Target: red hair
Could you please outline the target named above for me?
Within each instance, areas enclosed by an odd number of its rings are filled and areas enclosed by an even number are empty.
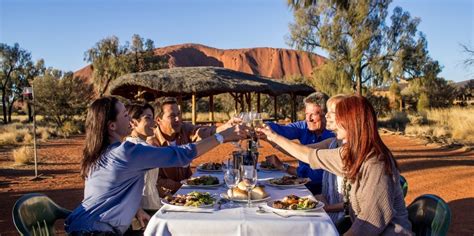
[[[375,158],[384,163],[386,174],[391,175],[394,173],[394,168],[398,170],[398,166],[392,154],[388,148],[383,142],[378,132],[376,115],[373,107],[366,98],[358,95],[353,95],[345,98],[336,104],[336,123],[345,129],[347,142],[343,146],[342,157],[345,171],[348,178],[353,181],[357,178],[363,162],[370,158]]]

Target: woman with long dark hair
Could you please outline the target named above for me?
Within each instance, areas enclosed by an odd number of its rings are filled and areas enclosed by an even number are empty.
[[[344,178],[343,185],[345,201],[344,205],[351,217],[353,224],[344,235],[411,235],[411,225],[409,221],[402,191],[399,184],[400,175],[397,164],[391,153],[378,134],[375,111],[369,101],[361,96],[353,95],[342,99],[336,106],[336,127],[337,139],[342,140],[342,146],[336,149],[327,149],[332,140],[326,140],[318,144],[315,149],[294,143],[275,133],[267,127],[258,131],[265,134],[267,139],[277,144],[291,155],[304,162],[309,163],[312,168],[321,168]]]
[[[246,136],[242,131],[233,127],[225,130],[220,133],[203,140],[197,143],[173,147],[155,147],[132,143],[127,141],[121,142],[130,132],[130,119],[124,105],[113,97],[103,97],[94,101],[88,109],[86,121],[86,138],[81,165],[81,174],[85,181],[84,200],[69,216],[65,222],[65,228],[68,234],[75,235],[110,235],[123,234],[128,228],[139,207],[144,184],[144,176],[146,171],[153,168],[179,166],[187,165],[196,157],[208,151],[224,141],[234,141]]]

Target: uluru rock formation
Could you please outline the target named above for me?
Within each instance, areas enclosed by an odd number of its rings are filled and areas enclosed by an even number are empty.
[[[252,74],[256,74],[272,78],[279,79],[297,75],[308,77],[312,76],[313,67],[320,65],[324,62],[325,58],[316,54],[289,49],[271,48],[225,49],[219,49],[197,44],[179,44],[155,49],[155,54],[161,56],[168,56],[168,61],[169,67],[209,66],[222,67]],[[92,74],[92,69],[90,65],[75,72],[75,75],[82,77],[84,80],[89,81]]]

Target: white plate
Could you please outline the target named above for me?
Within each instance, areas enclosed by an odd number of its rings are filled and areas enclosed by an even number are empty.
[[[196,171],[197,170],[201,172],[209,172],[214,173],[219,172],[223,172],[223,167],[219,170],[214,170],[202,169],[202,165],[203,164],[199,165],[196,167]]]
[[[182,180],[180,183],[184,186],[182,187],[190,188],[194,187],[199,188],[215,188],[220,186],[224,184],[224,182],[220,180],[220,179],[216,177],[219,182],[218,184],[208,185],[191,185],[186,182],[189,180]],[[203,176],[196,176],[198,177],[193,177],[193,179],[198,178]],[[210,175],[205,175],[208,176],[212,176]],[[214,175],[213,177],[215,177]]]
[[[222,193],[221,192],[220,197],[225,199],[234,201],[235,202],[247,203],[247,199],[243,200],[244,199],[230,199],[230,197],[226,194],[228,193]],[[251,203],[262,202],[269,200],[271,198],[270,195],[262,199],[251,200]]]
[[[218,184],[210,185],[190,185],[186,183],[186,180],[184,180],[180,182],[183,184],[183,187],[190,188],[216,188],[222,186],[224,183],[219,180],[219,183]]]
[[[161,199],[161,203],[164,205],[170,206],[170,207],[178,209],[190,209],[207,208],[212,208],[214,205],[216,201],[215,199],[214,202],[214,203],[206,205],[202,205],[198,207],[192,206],[183,206],[170,204],[167,200],[163,199]]]
[[[269,201],[268,203],[267,201],[267,206],[273,210],[274,211],[289,213],[307,212],[311,212],[320,210],[321,209],[325,206],[323,202],[319,201],[315,208],[310,209],[292,210],[283,209],[273,208],[272,206],[274,201]],[[310,197],[310,199],[314,201],[314,199]],[[276,199],[275,201],[277,201]],[[281,199],[280,200],[281,202]]]
[[[306,182],[300,184],[286,185],[282,185],[274,184],[269,181],[274,180],[272,179],[266,181],[266,184],[270,186],[282,188],[291,188],[304,186],[307,183],[311,181],[307,178],[306,177]],[[280,178],[275,178],[278,179]]]

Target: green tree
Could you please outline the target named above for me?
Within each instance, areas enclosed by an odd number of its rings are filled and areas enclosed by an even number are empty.
[[[401,92],[399,85],[396,81],[393,81],[391,85],[390,86],[389,90],[390,94],[391,95],[393,99],[392,102],[391,107],[395,107],[400,109],[401,111],[402,109],[401,104],[402,106],[401,97],[402,99]]]
[[[0,45],[0,89],[2,93],[2,100],[3,122],[6,124],[11,121],[11,116],[12,106],[21,90],[23,85],[25,85],[25,79],[28,78],[28,74],[33,64],[31,60],[31,54],[27,51],[21,48],[17,42],[12,46],[2,43]]]
[[[85,60],[92,63],[93,73],[93,83],[97,91],[99,96],[103,96],[112,80],[127,72],[127,66],[126,59],[123,55],[127,52],[127,47],[121,46],[118,37],[112,36],[113,37],[108,37],[96,43],[96,46],[88,50],[85,54]]]
[[[351,79],[347,74],[341,71],[336,69],[337,68],[333,61],[327,61],[326,63],[317,67],[313,69],[314,73],[313,74],[313,80],[311,80],[314,87],[330,96],[343,93],[345,94],[349,94],[353,91]]]
[[[336,0],[320,0],[309,6],[302,8],[294,8],[295,23],[290,25],[290,32],[289,45],[301,50],[312,51],[319,48],[327,52],[330,62],[323,70],[331,75],[341,78],[340,74],[344,74],[343,78],[350,78],[352,85],[358,93],[362,95],[362,88],[365,83],[375,87],[384,83],[389,83],[397,78],[409,78],[423,76],[421,68],[429,59],[425,36],[417,30],[420,19],[412,18],[409,13],[404,11],[399,7],[395,8],[390,18],[391,24],[387,24],[388,7],[392,0],[347,0],[347,8],[340,8]]]
[[[157,56],[154,55],[154,45],[153,41],[149,39],[145,40],[135,33],[132,38],[132,43],[127,42],[121,46],[118,37],[114,36],[108,37],[96,43],[95,47],[92,48],[85,52],[85,61],[92,63],[93,71],[93,82],[99,96],[103,96],[106,92],[111,81],[124,74],[129,73],[140,72],[159,69],[167,67],[166,58]]]
[[[430,107],[430,104],[428,96],[425,92],[422,92],[420,95],[419,99],[417,103],[417,111],[424,111]]]
[[[82,116],[85,114],[87,107],[93,96],[93,89],[92,85],[85,83],[79,77],[74,77],[72,72],[64,72],[50,68],[41,76],[38,76],[33,82],[35,90],[35,97],[37,113],[44,116],[46,120],[54,122],[58,128],[63,126],[66,121],[72,121],[75,116]]]

